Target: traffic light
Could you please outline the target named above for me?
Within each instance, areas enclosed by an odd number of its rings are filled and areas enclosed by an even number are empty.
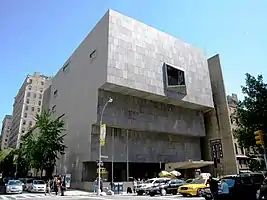
[[[256,143],[258,145],[263,145],[264,143],[263,136],[263,132],[260,130],[254,132]]]

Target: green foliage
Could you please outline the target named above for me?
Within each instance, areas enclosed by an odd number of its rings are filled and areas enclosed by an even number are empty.
[[[54,120],[51,111],[44,111],[41,115],[37,115],[36,125],[21,139],[21,143],[18,156],[18,161],[20,158],[20,162],[24,162],[30,168],[32,168],[43,171],[44,170],[51,176],[55,165],[58,158],[58,154],[64,154],[66,147],[64,144],[64,136],[66,135],[61,133],[65,131],[64,126],[66,125],[62,119],[63,115],[55,119]]]
[[[12,149],[4,149],[0,151],[0,170],[3,174],[1,175],[4,177],[13,176],[15,172],[15,165],[14,158],[16,151]]]
[[[250,159],[249,162],[249,169],[252,171],[263,171],[265,168],[265,164],[263,159],[257,159],[253,158],[255,159]]]
[[[245,148],[249,148],[253,147],[253,148],[257,149],[257,146],[255,142],[254,133],[257,130],[263,130],[265,134],[267,131],[267,84],[263,82],[263,77],[264,76],[260,75],[256,78],[250,74],[246,74],[245,82],[245,86],[242,86],[242,93],[245,95],[244,100],[239,102],[237,110],[238,128],[234,130],[234,135],[237,139],[240,145],[244,146]]]

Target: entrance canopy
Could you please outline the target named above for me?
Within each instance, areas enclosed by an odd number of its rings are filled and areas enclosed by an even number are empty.
[[[178,169],[176,170],[183,169],[196,169],[211,165],[215,164],[211,161],[206,161],[200,160],[202,161],[189,161],[173,163],[166,163],[165,165],[165,169],[167,170],[171,170]]]

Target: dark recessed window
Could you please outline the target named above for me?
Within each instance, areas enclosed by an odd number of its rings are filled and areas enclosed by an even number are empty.
[[[56,106],[55,104],[52,108],[52,112],[56,112]]]
[[[62,67],[62,71],[65,72],[68,70],[69,63],[68,63]]]
[[[31,109],[33,113],[35,109],[35,108],[33,106]]]
[[[55,90],[53,94],[55,98],[57,96],[58,92],[58,90]]]
[[[95,49],[92,53],[91,52],[89,56],[90,58],[91,59],[92,59],[96,57],[96,50]]]
[[[35,92],[33,98],[36,98],[36,94]]]
[[[30,102],[29,98],[28,100],[27,98],[26,103],[29,104]]]
[[[167,80],[168,86],[185,86],[185,76],[184,71],[181,70],[171,66],[167,64],[166,63]]]
[[[41,101],[40,102],[39,100],[38,105],[41,106]]]
[[[28,106],[26,106],[25,108],[26,112],[28,110]]]

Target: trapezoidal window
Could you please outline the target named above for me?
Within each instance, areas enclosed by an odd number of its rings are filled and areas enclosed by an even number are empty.
[[[165,63],[165,69],[166,85],[168,90],[172,90],[172,91],[180,93],[185,94],[187,93],[186,88],[185,76],[185,72],[182,70],[170,65]]]
[[[180,70],[169,65],[166,65],[167,69],[167,76],[168,82],[168,86],[185,86],[185,78],[184,71]]]

